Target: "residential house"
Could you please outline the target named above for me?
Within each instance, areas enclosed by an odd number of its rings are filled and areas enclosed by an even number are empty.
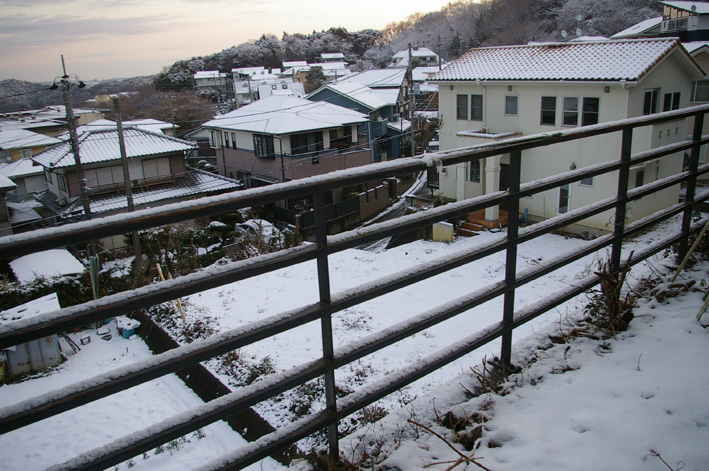
[[[640,116],[689,106],[693,82],[703,79],[705,73],[675,38],[646,39],[511,46],[472,49],[431,78],[439,87],[440,111],[440,149],[445,150],[474,145],[495,143],[506,138],[555,131]],[[527,150],[522,155],[522,181],[530,181],[615,158],[619,152],[621,135],[617,134]],[[445,195],[459,200],[497,191],[507,186],[509,155],[501,155],[478,162],[442,168],[439,187]],[[591,178],[523,199],[520,206],[529,212],[530,219],[542,219],[563,213],[616,193],[616,178],[605,176]],[[633,133],[633,153],[685,139],[687,122],[680,120],[674,123],[638,128]],[[631,169],[631,188],[657,180],[681,170],[683,155],[675,154],[670,158],[649,162]],[[678,199],[679,189],[674,187],[655,195],[630,203],[628,213],[630,220],[645,216],[667,201]],[[610,231],[609,214],[603,213],[580,222],[579,230]],[[491,222],[499,219],[497,208],[490,208],[484,217]]]
[[[207,172],[186,167],[185,160],[186,154],[193,151],[194,146],[186,141],[136,128],[124,129],[124,139],[135,208],[154,206],[237,189],[241,186],[235,181]],[[103,216],[127,211],[124,177],[117,130],[105,130],[85,132],[78,137],[78,144],[84,177],[87,181],[89,205],[92,216]],[[32,160],[43,167],[49,189],[35,196],[51,214],[59,220],[73,220],[85,217],[75,159],[69,142],[64,142],[35,155]],[[120,246],[123,240],[110,240],[103,243],[110,248]]]
[[[311,101],[291,96],[274,95],[245,106],[205,123],[202,127],[210,130],[213,144],[216,148],[218,170],[220,174],[243,181],[246,187],[254,187],[303,178],[367,164],[371,162],[367,136],[358,134],[358,127],[368,121],[367,115],[329,103]]]
[[[411,64],[413,67],[424,66],[424,67],[437,66],[441,65],[441,59],[437,54],[428,48],[415,46],[408,50],[399,51],[393,55],[388,67],[395,68],[408,68],[410,64],[409,56],[411,58]]]
[[[24,129],[18,128],[4,128],[0,127],[0,162],[8,162],[31,158],[36,153],[50,146],[60,143],[60,139]]]
[[[343,53],[320,53],[320,63],[345,63],[345,57]]]
[[[277,81],[269,83],[267,82],[263,82],[258,85],[258,98],[261,99],[269,96],[276,95],[294,96],[302,99],[305,95],[304,87],[303,83],[297,83],[290,79],[281,79]]]
[[[4,175],[0,173],[0,234],[4,235],[13,233],[12,232],[10,216],[5,200],[5,193],[9,191],[13,190],[17,187],[14,182]]]
[[[409,96],[411,85],[411,76],[406,69],[374,69],[355,74],[346,78],[346,80],[356,82],[368,87],[381,93],[391,93],[396,99],[398,110],[397,112],[399,116],[410,118],[409,107]]]
[[[245,67],[232,69],[235,99],[237,108],[244,105],[259,99],[258,94],[258,86],[260,85],[276,83],[284,79],[280,68],[268,69],[262,66],[256,67]]]
[[[131,128],[136,128],[155,133],[164,134],[168,136],[175,137],[176,129],[180,127],[172,123],[150,118],[144,118],[146,119],[126,120],[122,121],[122,126],[124,129]],[[101,119],[88,124],[77,127],[76,131],[77,135],[90,131],[107,130],[113,130],[117,129],[117,122],[106,119]],[[59,136],[63,140],[69,139],[68,132]]]
[[[32,197],[33,194],[47,189],[47,185],[44,176],[44,172],[42,167],[36,164],[29,158],[24,158],[16,161],[0,164],[0,174],[2,174],[11,180],[16,184],[16,188],[8,192],[6,195],[7,200],[13,202],[20,202]]]
[[[372,142],[370,146],[372,153],[372,162],[384,161],[400,157],[403,138],[411,129],[411,122],[400,118],[397,100],[399,95],[398,90],[392,93],[389,89],[373,89],[354,81],[341,81],[333,83],[326,84],[306,97],[310,100],[327,102],[368,114],[370,119],[359,126],[359,133],[371,135]]]
[[[61,105],[53,105],[37,110],[30,110],[15,112],[8,112],[0,114],[0,129],[23,129],[52,137],[56,137],[64,132],[68,130],[67,116],[65,107]],[[104,117],[98,109],[73,108],[74,121],[76,127],[87,124]]]
[[[323,63],[315,63],[309,64],[310,69],[317,68],[321,69],[326,81],[336,81],[344,78],[351,75],[351,71],[350,71],[346,62],[325,62]]]

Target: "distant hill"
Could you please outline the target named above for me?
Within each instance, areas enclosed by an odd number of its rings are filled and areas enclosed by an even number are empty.
[[[63,100],[61,90],[50,90],[51,83],[36,83],[12,79],[0,81],[0,112],[8,112],[29,109],[37,109],[52,105],[63,104]],[[114,93],[138,90],[147,86],[151,86],[154,80],[153,76],[91,82],[85,88],[72,87],[72,105],[81,107],[86,100],[100,94]]]

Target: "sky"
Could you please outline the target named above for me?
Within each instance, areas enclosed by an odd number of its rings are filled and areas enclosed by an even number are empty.
[[[366,29],[383,29],[388,23],[401,21],[413,13],[437,11],[450,0],[393,0],[386,2],[371,0],[348,1],[336,0],[310,0],[304,3],[285,0],[246,1],[242,0],[202,0],[198,2],[182,0],[0,0],[0,80],[11,78],[35,82],[50,81],[62,74],[61,55],[65,58],[67,73],[78,75],[83,81],[156,74],[177,60],[211,54],[259,37],[263,34],[308,33],[339,26],[351,31]]]

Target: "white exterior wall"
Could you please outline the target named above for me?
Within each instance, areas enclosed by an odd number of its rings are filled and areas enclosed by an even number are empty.
[[[679,65],[674,57],[669,57],[637,85],[621,87],[621,83],[484,83],[441,83],[439,89],[441,123],[440,136],[440,149],[444,150],[497,142],[504,139],[462,136],[457,133],[486,128],[488,133],[506,133],[513,132],[526,135],[569,129],[563,125],[563,97],[579,97],[580,109],[584,97],[599,97],[599,123],[643,115],[644,89],[660,88],[659,111],[662,111],[664,93],[681,92],[680,107],[688,107],[692,77]],[[573,164],[578,168],[619,158],[621,134],[615,133],[548,147],[524,151],[522,155],[522,181],[526,182],[568,171]],[[481,182],[469,182],[468,163],[445,169],[440,178],[440,190],[447,196],[458,199],[478,196],[490,191],[485,174],[496,175],[494,158],[489,158],[481,168]],[[685,139],[687,124],[683,120],[658,126],[636,129],[633,136],[633,153]],[[614,196],[617,191],[616,173],[594,178],[593,185],[587,186],[576,182],[570,185],[570,209],[575,209],[600,199]],[[520,200],[520,210],[528,209],[531,216],[541,218],[557,216],[559,190],[555,189]],[[679,193],[678,187],[674,187],[630,204],[629,217],[636,219],[653,212],[657,205],[675,201]],[[456,120],[456,98],[458,94],[483,95],[483,121]],[[682,155],[662,158],[659,173],[655,173],[658,162],[649,162],[644,166],[645,184],[681,171]],[[541,96],[556,96],[556,126],[541,125]],[[612,213],[608,212],[580,222],[579,225],[599,229],[611,230]],[[505,95],[518,95],[518,116],[505,116]],[[631,171],[629,188],[633,188],[638,168]],[[498,160],[502,164],[509,164],[509,155],[504,155]],[[465,178],[464,183],[458,179],[462,174]],[[583,115],[579,112],[579,125]]]

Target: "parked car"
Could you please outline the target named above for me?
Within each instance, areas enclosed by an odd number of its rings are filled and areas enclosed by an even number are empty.
[[[257,243],[260,241],[268,245],[281,244],[285,241],[283,234],[271,223],[262,219],[252,219],[235,225],[235,231],[243,237],[253,243]]]

